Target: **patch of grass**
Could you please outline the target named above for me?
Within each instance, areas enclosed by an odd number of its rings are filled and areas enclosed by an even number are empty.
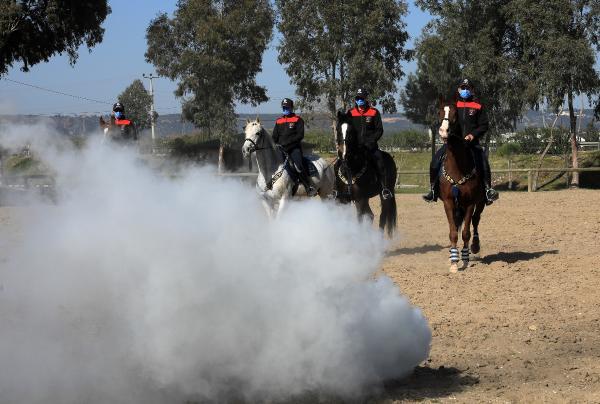
[[[12,155],[3,162],[3,171],[4,175],[11,176],[43,175],[50,174],[50,170],[40,161],[31,156]]]

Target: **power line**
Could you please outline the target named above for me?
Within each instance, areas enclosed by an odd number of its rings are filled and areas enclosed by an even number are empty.
[[[85,97],[78,96],[46,88],[35,85],[30,84],[6,78],[2,78],[4,80],[21,85],[33,88],[51,93],[71,97],[77,99],[98,103],[112,105],[110,102],[97,100]]]

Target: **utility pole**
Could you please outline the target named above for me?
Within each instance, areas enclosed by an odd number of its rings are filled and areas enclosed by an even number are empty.
[[[155,111],[154,96],[153,79],[161,78],[159,77],[161,76],[156,76],[151,73],[149,74],[145,74],[144,72],[143,77],[149,80],[150,84],[150,95],[152,99],[151,106],[151,112],[150,110],[151,118],[151,134],[152,138],[153,148],[154,150],[155,134]]]

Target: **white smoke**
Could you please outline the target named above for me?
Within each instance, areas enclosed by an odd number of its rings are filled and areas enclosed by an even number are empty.
[[[307,393],[349,398],[373,392],[387,379],[402,377],[427,357],[431,338],[429,327],[421,312],[409,304],[389,278],[377,273],[383,258],[384,241],[370,226],[358,224],[352,211],[312,200],[292,205],[279,221],[268,222],[252,187],[213,176],[208,170],[189,170],[174,179],[152,172],[129,151],[110,148],[94,143],[80,152],[71,151],[44,127],[2,128],[0,143],[13,145],[26,138],[55,171],[61,188],[59,205],[27,207],[17,211],[22,217],[18,236],[0,228],[0,403],[148,403],[244,400],[287,400]]]

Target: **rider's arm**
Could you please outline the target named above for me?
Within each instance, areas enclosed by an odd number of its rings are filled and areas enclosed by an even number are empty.
[[[296,124],[296,134],[293,141],[298,143],[302,141],[304,137],[305,133],[304,132],[304,122],[302,118],[299,118]]]
[[[373,139],[371,139],[375,142],[379,141],[379,140],[383,135],[383,131],[384,133],[381,115],[378,111],[374,119],[374,126]]]
[[[477,120],[477,126],[473,131],[472,135],[476,137],[478,139],[482,137],[487,131],[489,127],[489,123],[488,119],[487,114],[484,107],[482,106],[478,113]]]
[[[279,131],[279,127],[276,123],[272,133],[272,137],[275,144],[279,144],[279,135],[280,137]]]

